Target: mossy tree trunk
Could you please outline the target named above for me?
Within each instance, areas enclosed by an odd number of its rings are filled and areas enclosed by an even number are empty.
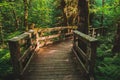
[[[2,23],[0,21],[0,42],[2,46],[3,48],[4,46],[4,38],[2,26]]]
[[[66,5],[66,4],[64,0],[61,0],[61,4],[60,2],[61,6],[61,10],[62,10],[63,21],[62,26],[67,26],[67,19],[65,11],[64,13],[64,9]]]
[[[14,9],[11,11],[13,12],[13,16],[15,20],[15,25],[17,31],[19,27],[19,20]]]
[[[27,32],[28,30],[28,0],[23,0],[24,4],[24,26]]]
[[[78,26],[78,30],[86,34],[88,34],[89,18],[89,3],[88,5],[89,1],[90,0],[79,0],[78,3],[79,15]]]

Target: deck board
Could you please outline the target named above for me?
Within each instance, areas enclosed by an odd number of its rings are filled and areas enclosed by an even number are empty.
[[[80,66],[77,64],[77,60],[76,59],[73,55],[71,50],[72,46],[72,40],[68,40],[55,44],[51,45],[41,48],[40,49],[38,53],[36,54],[35,55],[30,64],[28,68],[21,78],[21,80],[85,80],[85,78],[84,78],[82,73],[81,72]]]

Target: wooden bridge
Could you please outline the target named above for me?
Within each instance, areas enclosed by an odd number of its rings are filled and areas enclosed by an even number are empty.
[[[12,63],[13,65],[13,69],[15,76],[21,80],[94,80],[94,70],[96,54],[97,43],[97,39],[94,38],[80,32],[76,30],[76,26],[73,26],[69,27],[58,27],[54,28],[38,29],[33,29],[20,35],[9,40],[9,45]]]

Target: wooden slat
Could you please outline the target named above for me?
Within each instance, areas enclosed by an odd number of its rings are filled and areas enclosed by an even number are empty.
[[[87,74],[89,74],[89,72],[86,68],[84,64],[81,60],[77,54],[77,53],[72,47],[72,50],[80,63]]]
[[[94,69],[95,65],[96,51],[98,40],[83,33],[76,30],[75,32],[74,30],[74,45],[73,43],[74,47],[73,45],[73,51],[75,54],[77,58],[83,67],[87,74],[88,76],[89,74],[89,79],[92,80],[90,79],[94,79]],[[79,43],[79,42],[83,43],[86,45],[86,49],[85,53],[82,49],[83,48],[78,47],[79,44],[77,46],[76,43]],[[81,56],[80,57],[78,56],[80,53]],[[81,60],[83,60],[84,58],[85,62]]]
[[[39,37],[38,40],[40,41],[47,40],[59,37],[61,35],[59,34],[55,34],[57,35],[52,35],[43,37]]]
[[[24,73],[30,63],[30,62],[32,59],[34,55],[38,50],[39,49],[35,49],[33,53],[32,51],[32,54],[27,62],[25,66],[22,70],[20,74],[21,75]],[[21,60],[20,62],[22,63]]]
[[[87,59],[88,61],[88,58],[86,54],[87,53],[83,53],[85,52],[76,45],[75,48],[78,52],[83,58],[85,61]]]

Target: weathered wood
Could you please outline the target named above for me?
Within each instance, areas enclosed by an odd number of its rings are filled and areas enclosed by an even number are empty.
[[[35,55],[30,64],[28,68],[25,72],[23,76],[22,75],[21,80],[87,80],[86,77],[83,76],[81,70],[82,69],[80,65],[76,64],[77,62],[78,64],[78,60],[75,59],[74,54],[73,56],[71,52],[72,44],[72,40],[67,40],[63,41],[59,43],[48,46],[47,46],[40,48],[39,52]]]
[[[92,42],[96,42],[98,40],[94,38],[89,36],[90,35],[87,35],[79,31],[75,30],[74,33],[76,35],[83,41],[86,43]]]
[[[95,64],[96,52],[97,44],[98,40],[83,33],[76,30],[75,32],[74,30],[74,38],[73,47],[73,51],[79,61],[83,68],[86,72],[86,74],[87,74],[89,79],[92,80],[94,79],[94,70]],[[78,46],[79,43],[80,42],[84,42],[84,43],[87,47],[86,46],[86,51],[82,50],[84,49]],[[77,41],[79,40],[79,42]]]
[[[106,28],[104,27],[101,27],[97,28],[90,28],[89,31],[89,35],[93,37],[102,36],[104,36],[106,31]]]
[[[58,39],[58,41],[62,40],[70,36],[72,36],[73,33],[72,32],[73,29],[77,29],[76,28],[75,26],[70,26],[72,27],[57,27],[53,28],[41,29],[34,29],[36,28],[32,27],[33,30],[29,30],[29,31],[22,34],[9,40],[8,42],[9,42],[10,51],[13,67],[14,73],[18,76],[23,74],[31,60],[33,56],[36,51],[36,49],[40,47],[40,43],[43,41],[44,41],[44,43],[43,45],[47,45],[51,43],[54,43],[55,41],[51,39],[59,38]],[[44,33],[48,32],[47,33],[49,32],[50,34],[49,33],[46,37],[44,34]],[[56,31],[56,32],[54,35],[53,32]]]
[[[38,42],[41,43],[45,42],[44,43],[43,46],[48,45],[50,42],[50,44],[56,42],[57,41],[61,41],[69,38],[72,37],[73,31],[74,29],[78,29],[77,28],[76,26],[70,26],[66,27],[56,27],[52,28],[40,29],[38,30],[38,34],[39,38],[38,36]],[[46,34],[48,35],[45,35]],[[43,42],[41,42],[41,41],[42,41]]]
[[[94,74],[95,63],[96,55],[97,45],[97,41],[93,42],[91,42],[89,48],[89,58],[88,58],[90,61],[90,63],[89,66],[90,64],[89,68],[89,72],[90,80],[93,80]]]
[[[18,41],[11,41],[10,39],[9,44],[9,46],[11,58],[13,67],[13,70],[16,75],[19,75],[20,73],[20,68],[18,59],[20,58],[20,46]]]
[[[35,47],[34,47],[32,43],[32,39],[35,39],[32,37],[36,35],[32,35],[34,34],[34,31],[28,31],[30,32],[26,32],[18,36],[8,40],[10,50],[11,58],[13,66],[13,70],[16,76],[18,76],[22,74],[25,70],[29,63],[33,55]]]
[[[78,60],[87,74],[89,74],[88,68],[87,70],[85,66],[79,57],[76,51],[73,49],[73,51]]]

